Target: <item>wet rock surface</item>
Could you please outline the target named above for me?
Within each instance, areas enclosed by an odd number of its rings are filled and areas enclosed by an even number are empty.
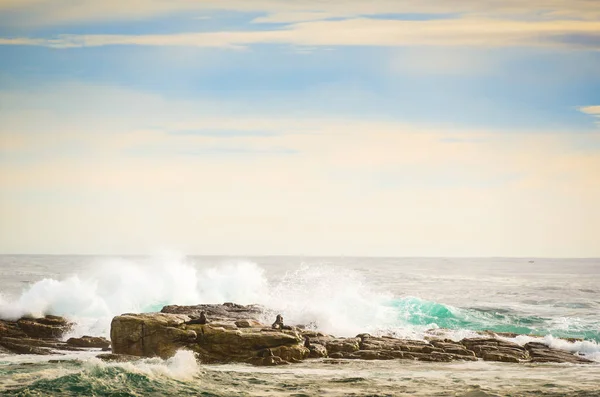
[[[206,363],[219,363],[240,362],[263,366],[284,365],[310,359],[326,359],[341,362],[345,360],[412,360],[428,362],[473,361],[479,360],[512,363],[559,363],[586,364],[594,362],[570,352],[553,348],[541,342],[529,342],[523,346],[506,340],[508,336],[482,332],[480,337],[466,338],[460,341],[445,339],[440,335],[433,335],[427,340],[415,340],[360,334],[355,337],[341,338],[313,330],[283,324],[267,325],[261,322],[264,317],[264,309],[257,305],[242,305],[227,303],[220,305],[166,306],[160,313],[126,314],[115,317],[111,324],[111,341],[101,337],[88,336],[69,338],[65,343],[62,339],[72,328],[73,324],[64,318],[56,316],[47,316],[40,318],[22,318],[15,321],[0,320],[0,354],[25,354],[46,355],[89,349],[100,349],[113,352],[97,356],[106,361],[126,361],[143,357],[171,358],[180,348],[194,351],[199,360]]]
[[[22,318],[15,321],[4,320],[0,320],[0,348],[8,353],[17,354],[31,354],[40,355],[59,354],[61,350],[78,350],[60,340],[72,328],[73,324],[61,317],[49,315],[41,318]]]
[[[505,340],[500,336],[487,332],[476,338],[468,338],[458,341],[433,337],[427,341],[402,339],[387,336],[379,337],[363,333],[353,338],[341,338],[298,327],[288,326],[283,328],[264,325],[260,321],[264,312],[260,306],[226,303],[222,305],[166,306],[160,313],[142,314],[128,314],[116,317],[113,321],[111,335],[114,353],[135,356],[168,358],[174,355],[177,350],[183,348],[193,351],[202,362],[211,363],[242,362],[261,366],[281,365],[309,359],[360,360],[413,360],[431,362],[472,361],[480,360],[513,363],[566,363],[583,364],[591,361],[566,351],[555,349],[536,341],[523,346]],[[205,324],[197,324],[192,320],[199,317],[203,311],[209,321]]]
[[[101,337],[84,336],[80,338],[69,338],[66,343],[70,346],[76,347],[89,348],[95,348],[108,349],[110,345],[110,341],[105,338]]]
[[[110,353],[105,353],[95,356],[99,359],[106,362],[115,362],[119,363],[128,362],[132,362],[137,361],[142,359],[143,357],[127,355]]]
[[[525,347],[529,353],[530,361],[536,363],[570,363],[575,364],[590,363],[591,361],[583,357],[575,355],[563,350],[553,349],[542,343],[534,342],[530,342],[525,345]]]
[[[190,319],[199,318],[201,313],[205,312],[207,317],[210,321],[223,322],[229,322],[234,323],[239,320],[246,320],[250,322],[253,320],[258,323],[265,310],[262,306],[256,305],[242,305],[228,302],[223,304],[204,304],[192,306],[186,306],[170,305],[162,308],[161,313],[174,314],[181,314],[189,316]]]

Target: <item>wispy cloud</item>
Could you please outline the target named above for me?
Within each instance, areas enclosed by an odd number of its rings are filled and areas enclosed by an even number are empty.
[[[600,125],[600,106],[598,105],[596,106],[590,106],[580,107],[579,110],[584,113],[592,116],[596,118],[597,119],[596,124]]]
[[[265,14],[255,19],[256,23],[287,23],[318,20],[330,18],[349,18],[372,15],[421,13],[430,14],[449,13],[480,16],[499,15],[518,17],[515,19],[556,19],[595,20],[600,14],[600,8],[596,0],[536,0],[524,1],[520,0],[486,1],[458,0],[429,0],[411,1],[381,0],[366,2],[359,0],[332,1],[306,0],[300,1],[278,0],[259,0],[199,1],[177,0],[166,1],[154,0],[139,0],[128,2],[113,0],[97,1],[75,0],[0,0],[0,11],[11,12],[13,17],[6,23],[13,23],[17,26],[28,25],[50,25],[96,21],[106,21],[148,18],[179,13],[191,13],[196,12],[204,14],[211,11],[226,11],[260,13]]]
[[[410,46],[414,45],[451,46],[572,46],[573,37],[577,37],[581,48],[600,49],[600,40],[590,38],[600,38],[600,21],[514,21],[510,20],[465,18],[457,19],[414,21],[369,19],[368,18],[350,20],[307,22],[289,25],[284,29],[256,31],[241,31],[188,33],[157,35],[61,35],[50,39],[21,37],[0,39],[0,44],[11,45],[40,45],[56,48],[91,47],[114,45],[171,46],[218,47],[240,48],[253,44],[286,44],[304,46]],[[564,37],[570,37],[569,44],[565,43]]]

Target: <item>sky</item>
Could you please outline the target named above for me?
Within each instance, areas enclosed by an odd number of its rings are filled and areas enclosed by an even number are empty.
[[[149,254],[169,249],[188,254],[412,256],[600,257],[600,2],[596,0],[337,0],[134,0],[0,0],[0,254]]]

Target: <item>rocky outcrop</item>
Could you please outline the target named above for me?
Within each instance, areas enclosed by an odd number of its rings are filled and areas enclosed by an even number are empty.
[[[16,321],[0,320],[0,347],[9,352],[15,354],[31,354],[42,355],[55,354],[60,350],[74,350],[74,348],[66,344],[60,340],[72,327],[73,324],[61,317],[49,315],[41,318],[22,318]]]
[[[100,337],[84,336],[80,338],[69,338],[66,343],[70,346],[76,347],[89,348],[100,348],[106,350],[110,347],[110,342],[106,338]]]
[[[368,334],[360,334],[353,338],[339,338],[312,330],[289,326],[273,328],[262,324],[263,310],[260,306],[253,305],[247,306],[228,303],[222,305],[166,306],[160,313],[144,314],[126,314],[115,318],[112,325],[111,336],[114,353],[131,356],[156,357],[169,358],[182,348],[194,351],[199,359],[207,363],[244,362],[256,365],[281,365],[313,358],[376,360],[387,360],[398,359],[439,362],[483,360],[514,363],[525,362],[551,362],[588,363],[592,361],[568,352],[551,348],[541,343],[529,343],[523,346],[508,341],[491,333],[482,333],[482,337],[464,339],[459,342],[435,336],[426,341],[372,336]],[[200,324],[195,321],[204,311],[208,323]]]
[[[111,341],[113,353],[137,356],[152,357],[156,356],[164,358],[168,358],[174,355],[176,351],[187,346],[195,341],[197,336],[195,332],[182,327],[185,322],[191,319],[185,315],[154,313],[149,314],[125,314],[114,318],[111,323]]]
[[[507,340],[510,335],[500,335],[484,331],[477,337],[455,341],[443,338],[443,333],[432,333],[428,340],[413,340],[363,334],[348,338],[341,338],[296,326],[280,324],[276,327],[265,325],[261,320],[266,312],[258,305],[243,306],[231,303],[221,305],[165,306],[161,313],[125,314],[113,318],[111,326],[111,341],[101,337],[85,336],[62,341],[65,334],[72,328],[72,324],[62,317],[48,316],[41,318],[22,318],[16,321],[0,320],[0,354],[30,354],[45,355],[84,349],[97,349],[108,350],[112,343],[112,353],[99,355],[99,358],[110,361],[128,361],[146,357],[170,358],[180,349],[192,350],[202,362],[211,363],[240,362],[263,366],[283,365],[309,359],[323,359],[327,362],[342,362],[346,360],[411,360],[435,362],[468,361],[480,360],[513,363],[563,363],[584,364],[593,362],[567,351],[557,349],[540,342],[531,342],[522,346]]]
[[[288,362],[299,361],[309,356],[309,350],[302,345],[303,337],[296,330],[272,330],[257,322],[244,322],[242,328],[238,328],[233,321],[229,321],[213,322],[206,324],[189,324],[189,316],[181,314],[153,313],[151,314],[127,314],[114,318],[111,327],[112,350],[116,354],[150,357],[156,356],[166,358],[173,356],[177,350],[184,348],[194,351],[203,362],[213,363],[218,362],[257,362],[256,358],[277,357]]]

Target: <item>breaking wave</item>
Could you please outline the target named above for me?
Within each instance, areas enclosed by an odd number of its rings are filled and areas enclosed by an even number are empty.
[[[26,386],[14,385],[10,386],[1,394],[6,395],[28,396],[37,395],[128,395],[154,395],[159,396],[172,394],[177,395],[189,393],[196,395],[201,392],[202,383],[199,379],[202,373],[192,352],[186,351],[178,351],[175,356],[168,360],[154,359],[146,359],[131,363],[106,363],[96,358],[65,362],[60,366],[55,365],[49,366],[47,362],[42,358],[28,366],[27,373],[20,372],[20,383],[26,383]]]
[[[0,302],[0,318],[14,318],[26,315],[56,314],[68,317],[78,324],[71,335],[109,335],[110,320],[116,315],[128,312],[147,312],[158,311],[166,304],[190,305],[202,303],[236,302],[242,304],[257,303],[282,314],[288,323],[305,324],[338,336],[353,336],[360,332],[387,333],[414,338],[422,337],[428,329],[447,329],[451,338],[460,338],[472,331],[487,330],[546,336],[583,338],[588,340],[586,347],[590,355],[599,351],[600,327],[589,324],[558,324],[552,319],[528,315],[504,309],[460,308],[409,296],[398,297],[369,285],[361,276],[349,270],[326,266],[301,265],[295,270],[275,280],[267,279],[264,269],[252,262],[242,261],[223,263],[217,266],[201,267],[182,257],[161,257],[142,262],[132,259],[107,259],[94,263],[91,271],[60,280],[44,279],[29,286],[17,298],[4,297]]]

